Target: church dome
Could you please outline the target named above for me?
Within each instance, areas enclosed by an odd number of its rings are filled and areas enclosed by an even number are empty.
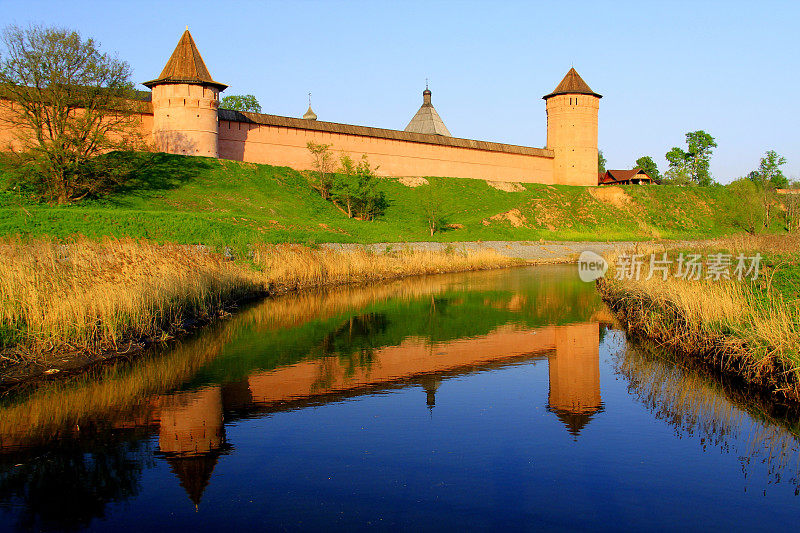
[[[317,120],[317,116],[312,109],[310,105],[309,105],[308,109],[304,115],[303,114],[303,119],[310,120]]]

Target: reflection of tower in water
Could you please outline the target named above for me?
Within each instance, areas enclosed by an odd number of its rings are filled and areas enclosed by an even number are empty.
[[[159,441],[160,450],[166,457],[172,470],[197,508],[221,452],[225,447],[223,416],[222,392],[219,386],[188,392],[183,392],[167,397],[161,409]]]
[[[426,392],[426,403],[429,410],[432,411],[435,406],[435,395],[442,381],[441,376],[430,374],[419,379],[419,383]]]
[[[600,392],[599,352],[599,323],[587,323],[555,328],[555,355],[549,358],[549,388],[548,409],[560,419],[575,438],[595,414],[603,410]]]

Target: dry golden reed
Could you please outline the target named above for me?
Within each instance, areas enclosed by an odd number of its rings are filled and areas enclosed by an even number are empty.
[[[391,252],[378,254],[365,248],[345,252],[328,249],[312,249],[304,246],[287,244],[283,245],[262,245],[253,250],[253,263],[263,270],[265,281],[280,290],[289,290],[391,279],[405,276],[476,270],[520,264],[519,260],[502,256],[491,250],[439,252],[414,250],[410,247]]]
[[[618,313],[629,328],[663,345],[708,358],[724,369],[734,371],[752,382],[770,387],[781,394],[800,400],[800,306],[769,289],[769,281],[766,290],[757,289],[747,281],[729,280],[713,281],[707,280],[691,281],[669,276],[665,281],[659,273],[648,280],[646,263],[639,280],[615,280],[612,273],[598,285],[605,300]],[[725,249],[733,253],[759,251],[796,252],[797,237],[739,237],[719,241],[703,246],[712,249]],[[769,279],[771,272],[761,273]]]
[[[24,357],[71,350],[125,349],[124,343],[145,338],[162,338],[172,334],[190,319],[211,319],[233,303],[257,295],[324,286],[366,282],[412,275],[510,266],[518,261],[490,252],[438,253],[407,250],[391,254],[374,254],[364,249],[345,252],[291,245],[258,246],[252,250],[252,259],[234,262],[201,246],[157,244],[125,238],[121,239],[107,238],[99,242],[80,238],[67,242],[40,240],[27,242],[17,239],[0,242],[0,349],[5,345],[5,358]]]
[[[261,287],[258,278],[231,262],[197,247],[153,244],[126,239],[106,239],[101,242],[79,239],[67,243],[45,240],[26,242],[15,240],[0,243],[0,326],[20,335],[23,344],[41,350],[60,348],[92,349],[105,344],[117,345],[121,341],[134,337],[162,335],[171,326],[179,325],[186,317],[205,317],[219,311],[222,303],[257,291]]]

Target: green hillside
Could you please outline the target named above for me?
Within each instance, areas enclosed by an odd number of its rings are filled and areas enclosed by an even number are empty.
[[[739,201],[726,187],[684,188],[661,186],[625,186],[606,189],[528,184],[498,189],[479,179],[427,178],[428,184],[412,187],[386,177],[380,185],[390,204],[385,214],[373,222],[350,219],[310,188],[302,174],[289,168],[201,158],[157,154],[146,161],[138,176],[121,191],[103,200],[86,200],[70,206],[52,206],[32,202],[15,189],[0,191],[0,235],[13,235],[65,237],[79,233],[93,238],[105,235],[142,237],[154,240],[215,245],[243,246],[250,242],[369,242],[511,240],[606,240],[710,237],[739,232],[736,222]],[[423,205],[438,202],[451,229],[430,237]]]

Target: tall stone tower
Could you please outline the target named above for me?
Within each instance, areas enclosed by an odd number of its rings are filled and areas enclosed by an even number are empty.
[[[218,117],[219,95],[227,86],[213,80],[201,56],[187,27],[178,44],[158,78],[143,84],[151,89],[154,116],[153,125],[155,145],[158,150],[170,153],[214,157],[218,157]]]
[[[547,122],[547,148],[554,151],[554,180],[557,184],[580,185],[598,185],[598,120],[599,100],[603,97],[592,90],[572,67],[553,92],[543,97],[546,102]]]

